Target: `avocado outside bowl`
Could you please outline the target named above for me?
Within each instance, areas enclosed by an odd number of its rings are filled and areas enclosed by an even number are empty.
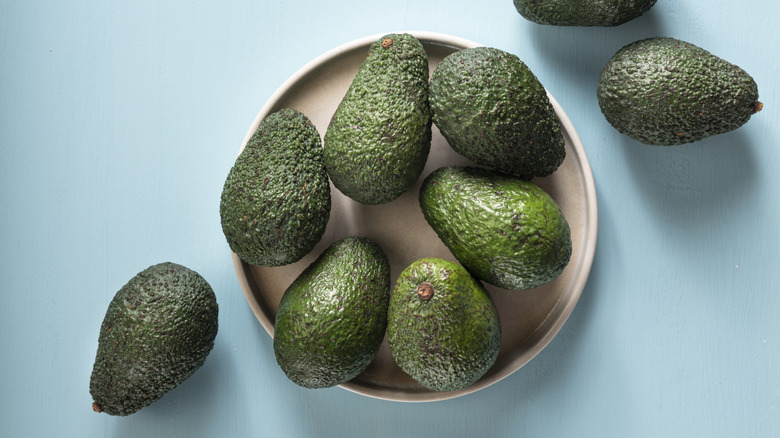
[[[499,311],[504,335],[498,357],[493,367],[473,385],[459,391],[439,392],[426,389],[414,381],[395,364],[385,339],[372,363],[356,378],[339,386],[347,390],[373,398],[403,402],[425,402],[449,399],[472,393],[491,385],[514,373],[544,349],[559,331],[575,307],[589,275],[596,247],[598,214],[594,180],[584,148],[570,120],[556,100],[547,92],[564,132],[567,156],[562,165],[550,176],[533,180],[557,202],[571,226],[573,250],[570,262],[559,278],[543,286],[523,291],[509,291],[485,284]],[[333,242],[349,235],[360,235],[376,241],[386,252],[390,263],[392,284],[406,266],[423,257],[437,257],[456,261],[424,219],[418,201],[419,187],[426,176],[443,165],[476,165],[452,150],[434,125],[431,150],[425,167],[415,186],[393,201],[379,205],[363,205],[348,198],[331,185],[332,205],[329,222],[321,240],[310,253],[297,262],[284,266],[271,268],[250,265],[231,253],[239,283],[251,309],[265,330],[273,337],[276,312],[283,293],[293,280]],[[298,70],[279,87],[262,107],[249,128],[241,146],[240,153],[262,120],[271,113],[283,108],[294,108],[308,116],[323,137],[331,117],[366,56],[370,44],[389,32],[384,32],[342,44],[320,55]],[[421,41],[428,55],[430,72],[447,55],[457,50],[480,45],[459,37],[424,31],[406,31]]]

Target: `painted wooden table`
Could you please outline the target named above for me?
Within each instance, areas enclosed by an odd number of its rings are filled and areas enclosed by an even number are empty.
[[[780,437],[780,292],[779,243],[780,160],[778,19],[780,5],[770,0],[752,2],[661,0],[646,15],[616,28],[565,28],[533,24],[519,15],[510,0],[357,2],[351,1],[116,2],[81,0],[69,2],[0,0],[0,279],[0,435],[10,437],[254,436],[319,437],[456,437],[460,436],[605,437]],[[598,242],[589,279],[571,316],[544,350],[512,375],[475,393],[439,402],[403,403],[371,398],[339,388],[306,390],[288,381],[275,362],[271,340],[244,298],[220,225],[218,206],[222,185],[254,116],[279,86],[306,63],[334,47],[367,35],[398,30],[439,32],[509,51],[523,59],[566,111],[586,150],[598,195]],[[199,271],[215,290],[220,307],[220,326],[215,346],[204,366],[186,382],[146,409],[124,418],[92,413],[88,386],[100,323],[112,295],[139,270],[161,261],[174,261]],[[670,36],[692,42],[746,69],[757,82],[764,109],[739,130],[689,145],[667,148],[644,146],[616,132],[600,113],[594,92],[599,75],[608,58],[623,45],[649,36]]]

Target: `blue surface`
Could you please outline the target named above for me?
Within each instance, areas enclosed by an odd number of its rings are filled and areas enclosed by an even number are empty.
[[[780,437],[780,294],[779,247],[780,149],[777,1],[662,0],[645,16],[616,28],[564,28],[539,26],[522,19],[509,0],[399,0],[392,2],[252,1],[142,2],[0,0],[0,282],[0,435],[7,437],[81,436],[456,437],[460,436],[607,437]],[[287,380],[274,361],[271,340],[253,315],[238,284],[219,222],[218,207],[220,190],[245,133],[260,107],[287,77],[325,50],[363,36],[394,30],[424,30],[455,35],[515,53],[525,61],[566,110],[586,147],[599,196],[599,240],[591,276],[577,307],[557,337],[535,359],[505,380],[471,395],[437,403],[407,404],[372,399],[337,388],[306,391]],[[220,329],[214,350],[196,375],[156,403],[125,419],[92,413],[88,387],[100,323],[112,294],[142,268],[169,259],[199,271],[215,288],[220,306]],[[672,36],[697,44],[747,70],[756,79],[765,108],[740,129],[690,145],[666,148],[643,146],[614,131],[599,112],[594,89],[603,64],[624,44],[649,36]]]

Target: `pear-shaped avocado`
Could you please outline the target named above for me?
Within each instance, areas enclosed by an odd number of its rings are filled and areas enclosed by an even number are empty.
[[[424,258],[414,262],[401,273],[392,294],[388,311],[388,345],[395,361],[403,371],[424,387],[436,391],[452,391],[466,388],[484,375],[497,359],[500,347],[501,331],[499,315],[494,303],[482,284],[457,263],[439,258]]]
[[[293,281],[281,299],[276,316],[273,347],[278,365],[294,383],[307,388],[324,388],[343,383],[355,377],[367,367],[376,354],[384,337],[387,319],[387,309],[390,293],[390,270],[387,258],[380,246],[365,237],[349,236],[333,243]]]
[[[642,143],[653,145],[676,145],[698,141],[710,136],[731,131],[745,124],[763,106],[758,100],[757,85],[751,76],[742,69],[691,43],[667,37],[654,37],[632,43],[620,49],[606,64],[598,82],[597,95],[601,110],[609,123],[620,132]]]
[[[566,26],[600,26],[605,27],[616,26],[634,19],[645,13],[655,4],[657,0],[518,0],[514,0],[514,4],[518,12],[527,19],[540,24]]]
[[[484,168],[452,166],[441,168],[431,173],[424,181],[420,189],[419,200],[425,219],[461,264],[480,280],[502,288],[516,290],[533,288],[551,282],[559,276],[568,264],[572,253],[571,231],[567,221],[556,202],[536,184],[513,176]]]
[[[196,272],[177,264],[167,262],[151,266],[136,275],[116,293],[109,305],[100,329],[97,353],[90,381],[90,392],[94,399],[93,410],[113,415],[126,416],[146,407],[183,382],[202,366],[213,347],[218,328],[218,306],[214,292],[205,279]]]
[[[445,57],[438,65],[432,74],[430,82],[430,98],[434,122],[451,147],[460,154],[478,164],[523,177],[547,176],[554,172],[565,159],[565,145],[560,125],[545,89],[535,75],[517,56],[499,49],[487,47],[477,47],[459,50]]]
[[[314,125],[304,114],[296,110],[287,108],[272,113],[263,120],[236,160],[227,177],[221,194],[220,211],[222,230],[231,249],[242,260],[252,265],[267,266],[280,266],[296,262],[312,250],[322,237],[329,219],[331,204],[330,187],[323,161],[321,139]]]
[[[428,57],[420,41],[410,34],[388,34],[371,44],[368,54],[331,119],[324,138],[324,157],[326,167],[333,184],[345,195],[363,204],[381,204],[394,200],[409,189],[418,179],[425,165],[431,147],[431,113],[428,97]]]

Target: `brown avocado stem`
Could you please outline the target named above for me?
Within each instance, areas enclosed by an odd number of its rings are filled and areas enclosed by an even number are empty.
[[[98,412],[96,413],[100,413],[103,411],[101,406],[96,402],[93,402],[92,407],[93,411]]]
[[[427,282],[423,282],[418,285],[417,294],[420,299],[424,301],[427,301],[431,299],[434,293],[434,288],[432,284]]]
[[[763,106],[763,103],[759,101],[756,101],[753,105],[753,109],[751,114],[754,114],[762,110]]]

